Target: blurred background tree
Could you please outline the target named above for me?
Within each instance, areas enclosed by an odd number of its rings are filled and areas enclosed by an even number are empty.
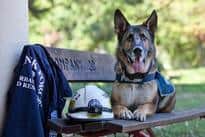
[[[165,69],[198,67],[198,66],[205,66],[205,8],[205,0],[157,0],[153,1],[149,0],[120,0],[114,1],[102,0],[98,1],[84,0],[74,0],[76,1],[68,0],[29,0],[30,20],[30,41],[34,43],[38,42],[50,46],[81,50],[86,50],[114,54],[116,47],[116,43],[117,43],[113,27],[113,15],[116,8],[122,9],[121,10],[131,23],[141,23],[149,16],[153,9],[157,10],[159,19],[158,30],[156,37],[156,43],[158,50],[158,58]]]

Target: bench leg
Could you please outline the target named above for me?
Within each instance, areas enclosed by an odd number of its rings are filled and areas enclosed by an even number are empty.
[[[200,119],[205,119],[205,116],[200,116]]]
[[[128,134],[132,137],[155,137],[153,130],[150,128],[143,130],[139,130],[131,132]]]
[[[146,130],[150,137],[155,137],[155,135],[152,129],[150,128],[146,129]]]

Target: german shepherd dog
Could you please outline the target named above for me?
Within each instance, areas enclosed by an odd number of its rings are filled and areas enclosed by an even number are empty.
[[[117,62],[115,67],[115,71],[117,75],[121,75],[124,80],[133,81],[139,81],[143,79],[146,75],[154,73],[157,71],[156,53],[156,49],[154,45],[154,38],[157,27],[157,14],[155,10],[154,10],[145,22],[139,25],[131,25],[126,19],[119,9],[116,9],[114,16],[114,24],[116,35],[117,33],[118,44],[116,52]],[[133,83],[121,83],[117,81],[113,83],[111,101],[113,112],[116,118],[125,119],[134,119],[140,121],[145,121],[147,116],[152,115],[157,112],[168,112],[172,111],[175,105],[176,100],[175,96],[175,92],[172,94],[165,97],[160,97],[158,90],[158,86],[156,80],[151,80],[151,81],[139,84]]]

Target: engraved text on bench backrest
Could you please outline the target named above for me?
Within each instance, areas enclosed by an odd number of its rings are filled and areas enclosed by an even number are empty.
[[[69,81],[103,81],[112,82],[115,78],[114,65],[116,60],[113,56],[106,54],[100,54],[89,52],[76,51],[72,50],[55,48],[47,48],[48,51],[53,59],[58,65],[61,69]]]

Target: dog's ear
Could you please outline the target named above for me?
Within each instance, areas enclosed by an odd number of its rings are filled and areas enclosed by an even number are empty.
[[[128,29],[129,25],[128,21],[126,19],[119,9],[116,9],[114,16],[114,25],[115,31],[117,34],[119,39],[120,38],[121,39],[123,35],[126,31]]]
[[[157,29],[157,24],[158,20],[156,11],[154,9],[149,17],[143,24],[145,26],[154,34]]]

